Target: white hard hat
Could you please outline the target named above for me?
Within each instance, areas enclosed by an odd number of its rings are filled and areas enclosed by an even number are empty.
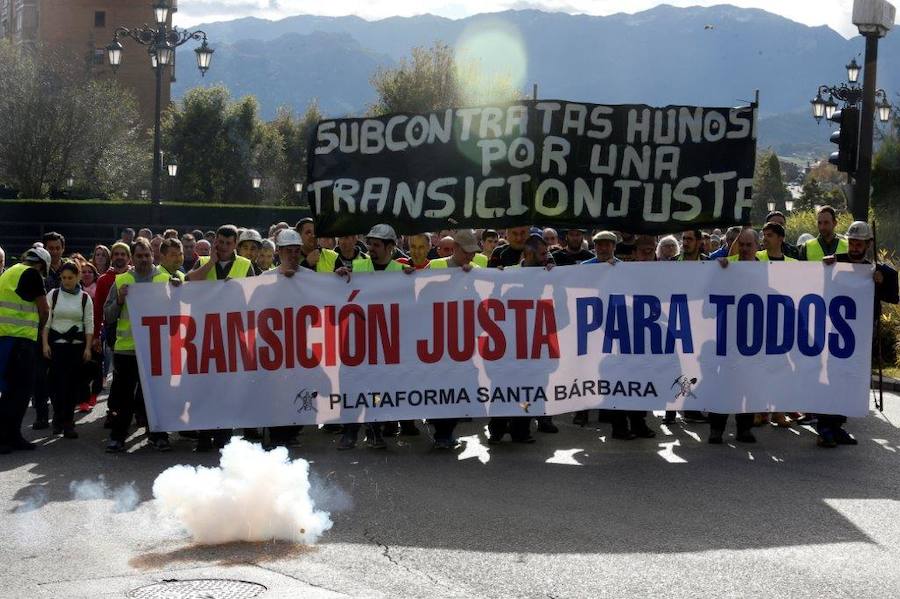
[[[396,233],[390,225],[384,224],[376,224],[369,232],[366,236],[367,239],[372,238],[396,243],[397,239]]]
[[[247,241],[252,241],[258,244],[262,245],[262,238],[259,232],[253,229],[245,229],[240,235],[238,240],[238,244]]]
[[[276,242],[277,247],[302,246],[302,240],[300,235],[295,229],[285,229],[280,231],[277,237]]]
[[[34,263],[39,262],[43,262],[45,266],[45,273],[50,271],[51,257],[48,251],[42,247],[29,249],[25,252],[24,259],[25,261]]]
[[[815,239],[815,238],[816,237],[809,233],[803,233],[798,237],[797,244],[798,246],[803,245],[810,240]]]
[[[849,226],[846,236],[849,239],[867,241],[873,238],[870,226],[865,221],[855,221]]]

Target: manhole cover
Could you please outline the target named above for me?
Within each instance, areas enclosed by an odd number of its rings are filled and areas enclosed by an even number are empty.
[[[165,580],[161,582],[137,588],[129,592],[126,596],[136,599],[247,599],[259,596],[268,589],[263,585],[247,581],[224,579],[194,579],[192,580]]]

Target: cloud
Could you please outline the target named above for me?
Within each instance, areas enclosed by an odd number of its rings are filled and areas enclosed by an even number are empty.
[[[608,15],[620,12],[635,13],[660,5],[659,0],[401,0],[362,3],[357,0],[332,0],[326,3],[315,0],[191,0],[181,3],[175,20],[180,26],[191,26],[199,23],[233,19],[250,16],[274,20],[301,14],[332,16],[354,15],[369,19],[379,19],[394,16],[411,16],[428,13],[451,18],[460,18],[474,14],[512,9],[536,9],[574,14]],[[795,0],[788,2],[781,0],[729,0],[730,4],[747,8],[759,8],[811,26],[827,25],[848,38],[857,34],[851,20],[852,4],[846,0]],[[668,4],[682,7],[721,4],[724,0],[668,0]]]

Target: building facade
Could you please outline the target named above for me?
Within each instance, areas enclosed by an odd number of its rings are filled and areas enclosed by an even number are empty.
[[[92,77],[100,79],[113,78],[136,95],[143,123],[149,128],[153,126],[155,102],[155,76],[146,47],[126,38],[122,40],[124,48],[121,67],[114,74],[108,63],[106,47],[111,41],[117,28],[122,26],[130,28],[153,23],[154,19],[151,0],[0,0],[0,37],[19,45],[43,46],[71,57],[73,63],[88,69]],[[162,106],[168,106],[174,69],[168,67],[163,75]],[[170,23],[172,14],[177,10],[177,0],[171,0]]]

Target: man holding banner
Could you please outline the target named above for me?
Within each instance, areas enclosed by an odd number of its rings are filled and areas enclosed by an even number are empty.
[[[353,261],[352,273],[397,272],[405,272],[409,274],[415,272],[415,267],[405,266],[392,258],[397,241],[397,234],[390,225],[378,224],[371,228],[366,238],[369,254],[361,256]],[[383,437],[383,422],[366,423],[366,439],[369,446],[374,449],[383,449],[387,447]],[[345,423],[343,434],[338,446],[339,451],[352,449],[356,446],[360,423]],[[412,420],[405,420],[400,423],[401,434],[412,435],[419,435],[418,430]],[[342,267],[335,271],[339,276],[350,277],[350,269]]]
[[[106,448],[106,453],[120,453],[125,451],[125,442],[133,419],[137,416],[139,421],[146,421],[145,404],[139,375],[135,341],[129,316],[128,295],[134,285],[146,283],[167,283],[174,280],[181,284],[181,278],[172,275],[164,269],[153,265],[153,255],[151,245],[143,238],[137,238],[132,247],[133,270],[116,276],[115,283],[109,294],[104,306],[104,321],[109,325],[115,325],[116,333],[113,360],[113,379],[108,399],[112,415],[112,424],[109,441]],[[150,432],[149,444],[161,452],[171,450],[167,432]]]

